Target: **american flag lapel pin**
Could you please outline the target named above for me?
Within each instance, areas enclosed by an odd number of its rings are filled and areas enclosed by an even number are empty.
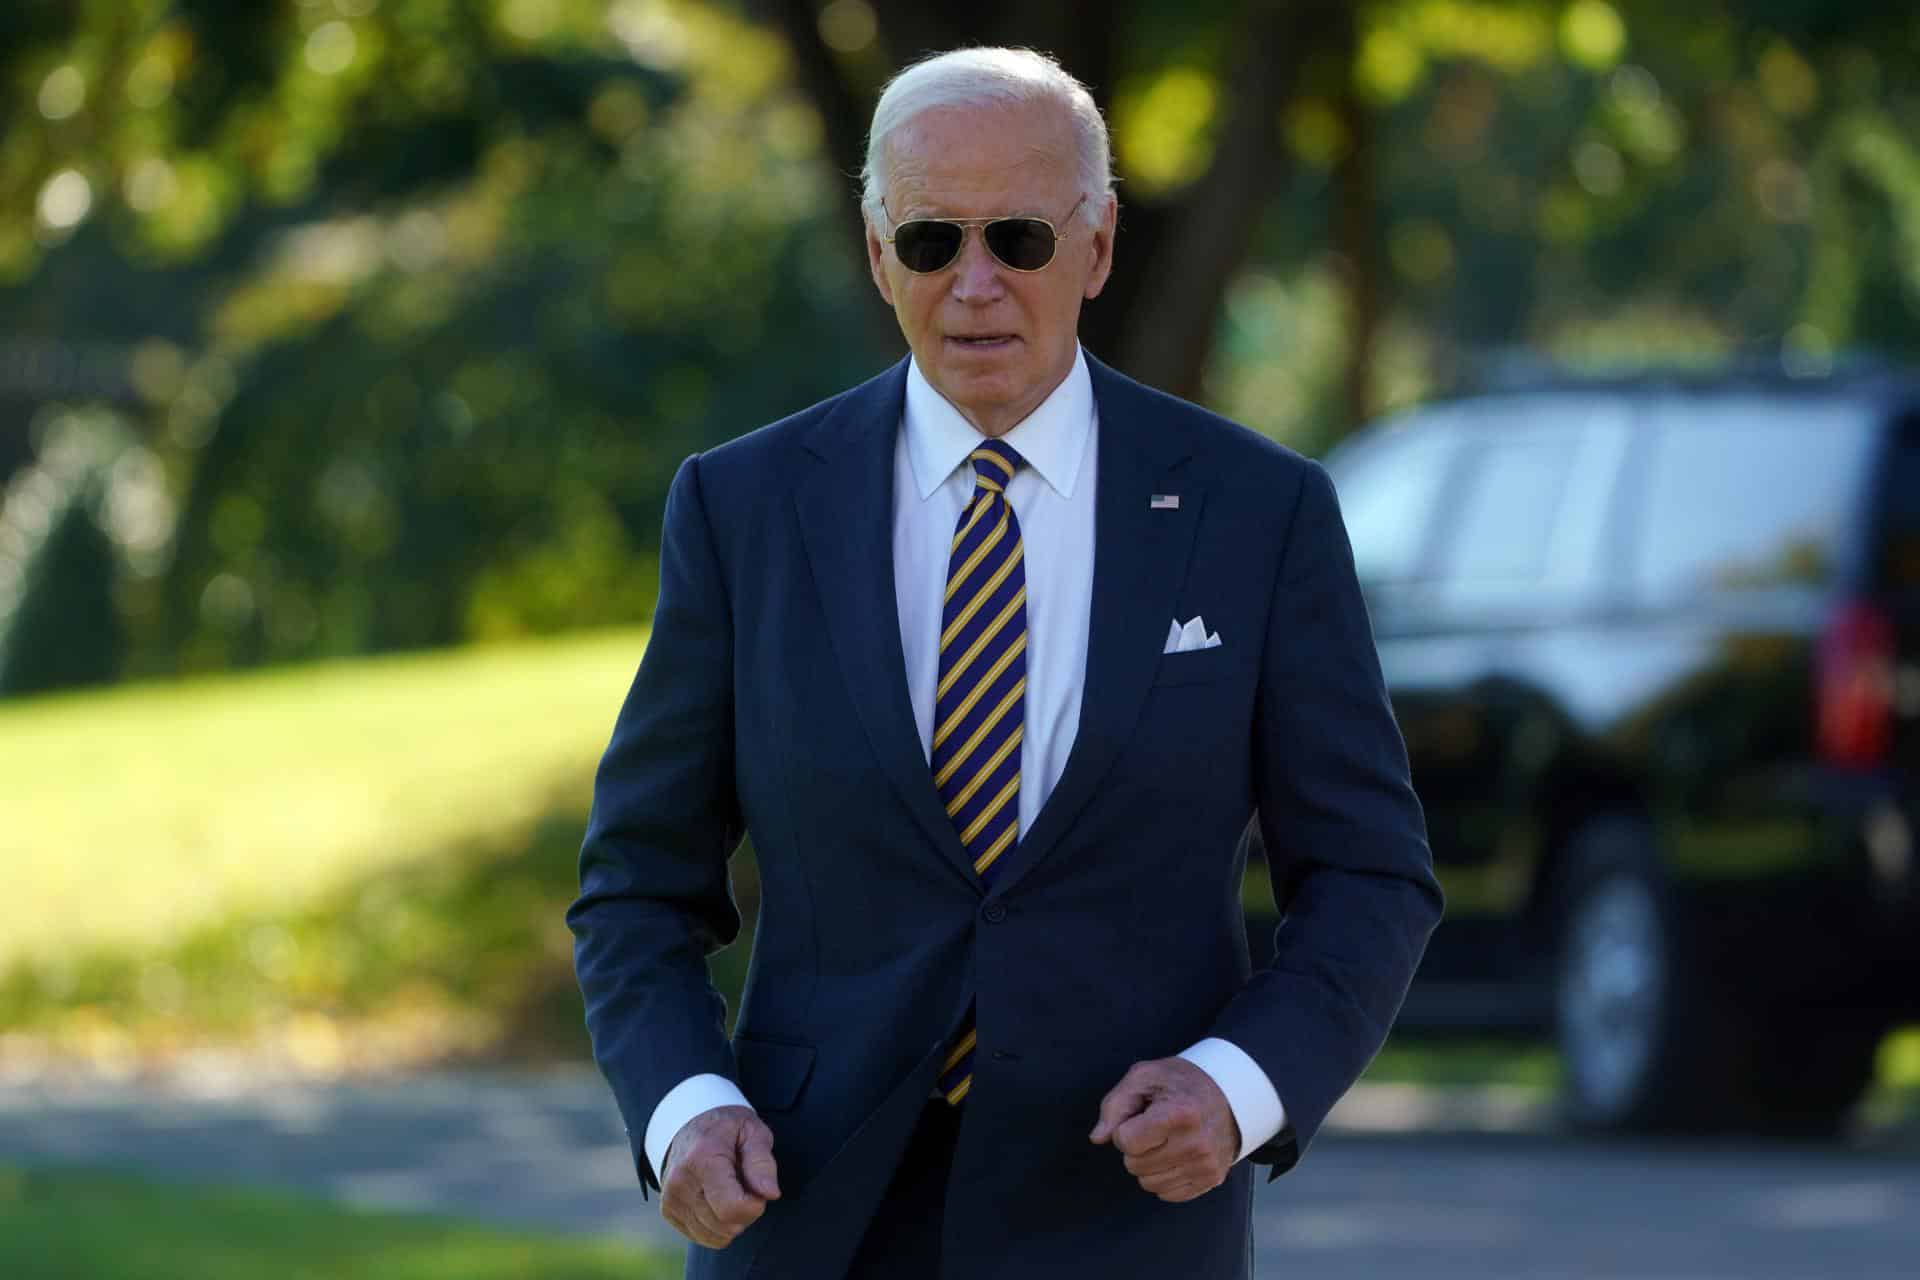
[[[1178,494],[1151,494],[1150,499],[1150,509],[1157,510],[1177,510],[1180,505],[1180,498]]]

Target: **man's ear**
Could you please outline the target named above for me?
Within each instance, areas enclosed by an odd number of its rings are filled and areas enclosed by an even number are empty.
[[[870,219],[864,222],[870,273],[876,288],[889,307],[895,304],[890,282],[885,269],[885,245]]]
[[[1117,198],[1109,193],[1102,197],[1101,217],[1092,229],[1090,237],[1093,258],[1084,290],[1084,298],[1091,300],[1100,294],[1112,270],[1115,233],[1117,222]]]

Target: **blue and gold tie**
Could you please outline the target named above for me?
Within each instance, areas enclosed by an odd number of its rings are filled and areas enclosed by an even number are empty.
[[[1023,545],[1019,525],[1004,489],[1024,461],[1013,447],[988,439],[969,456],[977,477],[974,495],[962,513],[952,543],[943,612],[931,758],[936,786],[984,887],[988,889],[1017,839],[1028,641]],[[976,1032],[971,1009],[946,1058],[936,1085],[951,1105],[958,1105],[970,1091]]]

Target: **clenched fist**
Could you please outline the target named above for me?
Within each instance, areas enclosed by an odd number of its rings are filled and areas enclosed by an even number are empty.
[[[1102,1100],[1099,1121],[1089,1136],[1096,1145],[1111,1142],[1124,1156],[1125,1166],[1148,1192],[1171,1204],[1191,1200],[1222,1184],[1237,1158],[1242,1137],[1225,1095],[1206,1071],[1183,1058],[1137,1062]]]
[[[761,1217],[768,1201],[780,1198],[771,1131],[750,1107],[726,1106],[705,1111],[686,1123],[669,1144],[663,1173],[661,1211],[667,1222],[693,1242],[714,1250],[723,1248]]]

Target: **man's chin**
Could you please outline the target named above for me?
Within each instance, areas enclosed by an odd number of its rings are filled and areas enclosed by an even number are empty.
[[[1016,398],[1019,380],[1013,368],[989,368],[976,365],[957,367],[948,364],[938,371],[941,375],[934,386],[957,405],[988,407],[1005,404]]]

